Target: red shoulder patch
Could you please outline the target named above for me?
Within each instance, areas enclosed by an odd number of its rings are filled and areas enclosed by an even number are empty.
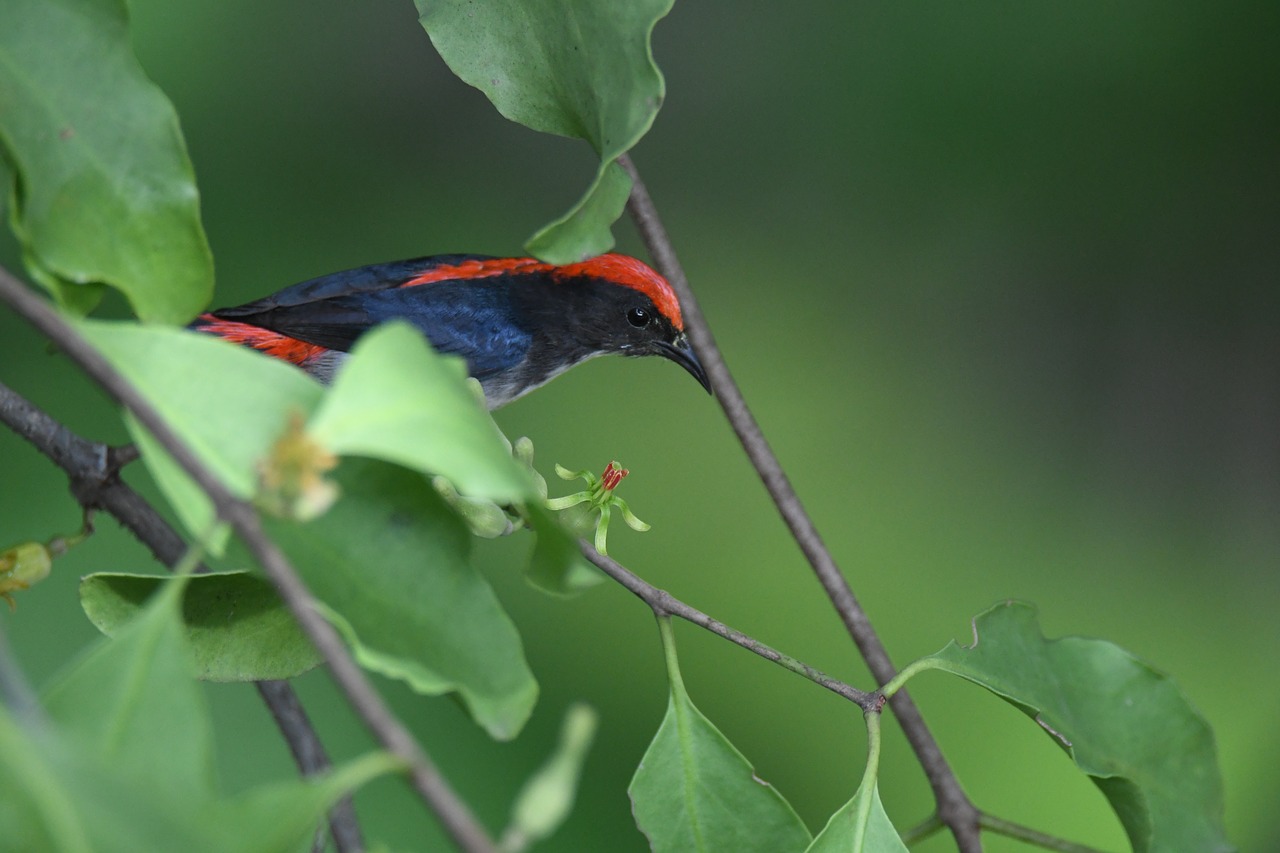
[[[215,335],[233,343],[249,346],[276,358],[301,366],[328,350],[324,347],[307,343],[258,326],[215,317],[211,314],[202,314],[198,319],[198,331]]]

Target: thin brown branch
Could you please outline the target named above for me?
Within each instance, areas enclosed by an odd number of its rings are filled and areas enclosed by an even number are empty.
[[[376,738],[392,753],[405,761],[413,787],[439,820],[456,845],[469,853],[489,853],[495,849],[492,839],[467,806],[453,790],[406,727],[393,714],[350,655],[336,631],[312,606],[312,597],[281,549],[267,536],[254,507],[231,493],[205,466],[141,394],[46,302],[0,267],[0,298],[49,338],[94,381],[133,414],[209,498],[219,518],[230,525],[245,544],[273,584],[303,630],[328,664],[336,684]]]
[[[113,516],[145,546],[161,564],[172,569],[188,550],[185,541],[151,505],[118,477],[119,468],[138,457],[133,447],[113,448],[83,438],[0,382],[0,421],[33,445],[68,475],[72,493],[86,510],[102,510]],[[278,725],[300,771],[307,776],[321,774],[331,767],[330,761],[295,692],[286,682],[259,682],[258,691]],[[357,853],[364,849],[358,822],[350,798],[344,798],[330,811],[329,826],[339,853]]]
[[[713,390],[729,422],[777,508],[875,678],[883,685],[893,678],[896,671],[887,652],[848,583],[803,506],[747,404],[721,354],[646,187],[630,158],[624,154],[619,161],[634,183],[627,207],[659,271],[667,278],[678,297],[691,343],[706,371]],[[937,802],[939,818],[949,827],[962,853],[981,850],[977,810],[965,794],[914,703],[904,691],[899,691],[889,702],[926,775]]]
[[[255,686],[281,731],[285,733],[285,738],[296,764],[309,777],[323,772],[332,764],[297,694],[285,680],[255,681]],[[337,801],[330,811],[328,821],[330,833],[339,853],[359,853],[364,850],[364,843],[352,797],[347,795]],[[323,832],[318,834],[312,850],[323,851],[325,846]],[[297,732],[310,733],[309,737],[290,736]]]
[[[649,605],[657,617],[669,615],[678,617],[703,628],[816,683],[856,704],[863,712],[879,710],[885,701],[880,694],[862,691],[836,679],[743,633],[732,628],[676,598],[666,591],[653,586],[616,561],[596,550],[589,542],[582,540],[579,545],[585,557],[602,571]]]

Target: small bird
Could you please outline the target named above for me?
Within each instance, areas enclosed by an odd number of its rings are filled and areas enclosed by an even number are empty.
[[[305,281],[253,302],[200,315],[191,327],[293,363],[327,383],[361,334],[383,322],[400,318],[417,327],[438,352],[464,357],[470,375],[480,381],[490,410],[509,403],[583,361],[599,355],[662,356],[684,367],[710,393],[708,378],[687,340],[678,301],[667,280],[641,261],[619,254],[605,254],[577,264],[551,265],[532,258],[498,258],[479,255],[442,255],[366,266]]]

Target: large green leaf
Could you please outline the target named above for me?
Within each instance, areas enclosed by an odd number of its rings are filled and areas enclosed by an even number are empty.
[[[660,619],[671,689],[667,713],[628,788],[636,821],[654,851],[725,851],[729,853],[803,851],[812,840],[808,831],[789,804],[771,785],[756,776],[750,763],[690,701],[680,676],[669,619]]]
[[[294,419],[305,419],[316,408],[324,392],[321,386],[292,366],[211,336],[185,330],[123,323],[82,320],[76,327],[145,397],[188,446],[234,494],[249,499],[257,490],[260,464]],[[130,417],[127,421],[144,452],[144,461],[191,534],[201,536],[207,533],[213,515],[206,497]]]
[[[46,699],[49,712],[76,746],[128,778],[145,778],[149,775],[164,778],[175,795],[200,796],[212,786],[212,732],[207,709],[198,684],[194,681],[192,660],[177,613],[184,580],[169,579],[152,602],[112,640],[104,641],[49,689]]]
[[[0,836],[5,850],[71,853],[136,853],[140,851],[182,851],[186,853],[274,853],[304,849],[324,813],[339,797],[376,776],[399,768],[399,761],[386,754],[368,755],[317,779],[265,785],[227,799],[208,788],[193,796],[180,795],[162,767],[142,778],[130,777],[81,746],[77,739],[46,727],[19,724],[0,706],[0,785],[7,794],[0,803]]]
[[[920,663],[951,672],[986,687],[1032,717],[1101,789],[1123,824],[1135,851],[1228,851],[1234,849],[1226,839],[1223,821],[1223,793],[1212,732],[1171,679],[1117,646],[1101,640],[1072,637],[1048,640],[1040,632],[1034,608],[1012,601],[989,609],[974,620],[975,644],[969,648],[953,643]]]
[[[487,582],[467,563],[471,538],[463,524],[421,474],[376,460],[347,459],[335,473],[343,495],[325,516],[309,523],[273,522],[268,527],[353,646],[357,659],[368,668],[402,680],[420,692],[434,695],[456,690],[476,720],[496,738],[514,738],[527,719],[537,698],[537,686],[524,658],[520,638]]]
[[[310,670],[322,660],[267,580],[245,572],[197,574],[190,579],[182,601],[182,619],[199,678],[212,681],[250,681],[288,679]],[[106,635],[114,636],[132,619],[166,578],[150,575],[96,573],[80,580],[80,602],[91,622]]]
[[[186,322],[210,299],[213,278],[212,259],[200,221],[199,202],[192,169],[172,106],[141,69],[132,53],[123,0],[5,0],[0,6],[0,141],[16,173],[19,188],[10,218],[32,273],[66,305],[84,308],[84,285],[100,282],[121,289],[143,320]]]
[[[309,840],[325,810],[341,795],[377,775],[401,768],[401,762],[386,754],[371,754],[320,778],[264,785],[231,798],[222,797],[214,786],[210,719],[185,641],[178,608],[185,579],[169,579],[113,639],[105,639],[46,692],[50,722],[33,713],[18,721],[0,706],[0,838],[3,849],[114,853],[179,850],[194,853],[267,853],[298,849]]]
[[[652,57],[650,39],[655,24],[671,10],[674,0],[632,0],[622,3],[593,0],[493,0],[482,4],[463,0],[416,0],[421,22],[441,56],[459,78],[484,92],[503,116],[536,130],[587,140],[600,157],[596,181],[572,212],[537,234],[526,248],[549,262],[566,263],[605,251],[613,244],[609,227],[620,214],[630,183],[612,161],[633,147],[651,126],[664,97],[664,80]]]
[[[427,473],[443,475],[465,496],[514,503],[537,496],[532,479],[512,457],[509,446],[488,414],[462,380],[465,375],[460,360],[438,356],[415,329],[402,321],[383,325],[360,339],[335,379],[332,389],[307,427],[312,436],[334,453],[380,458]]]

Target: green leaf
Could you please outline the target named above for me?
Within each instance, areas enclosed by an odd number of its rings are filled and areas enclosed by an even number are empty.
[[[669,12],[675,0],[632,0],[626,3],[602,3],[589,0],[495,0],[479,4],[461,0],[416,0],[421,22],[441,56],[458,77],[485,93],[504,117],[539,131],[587,140],[606,162],[629,149],[649,129],[664,96],[664,81],[651,56],[650,35],[658,20]]]
[[[264,785],[232,798],[222,798],[209,788],[194,796],[180,796],[170,787],[171,779],[158,773],[139,778],[122,775],[117,767],[102,762],[56,730],[32,725],[22,727],[0,706],[0,787],[7,792],[0,804],[0,826],[6,850],[54,850],[66,853],[135,853],[139,851],[183,851],[187,853],[274,853],[305,848],[323,814],[339,797],[376,776],[401,767],[399,760],[385,754],[370,754],[318,778]]]
[[[630,178],[615,161],[608,161],[598,173],[594,182],[577,205],[563,216],[539,230],[524,246],[529,253],[550,263],[559,264],[576,263],[604,253],[613,247],[614,240],[610,227],[621,215],[626,205],[632,186]]]
[[[666,715],[628,788],[636,821],[654,851],[716,851],[777,853],[805,850],[812,838],[787,801],[770,785],[757,777],[748,761],[690,701],[681,679],[668,617],[659,620],[666,655],[671,691]]]
[[[986,687],[1033,718],[1101,789],[1123,824],[1135,851],[1226,851],[1234,849],[1226,839],[1223,821],[1223,793],[1212,732],[1171,679],[1117,646],[1101,640],[1072,637],[1049,640],[1042,636],[1033,607],[1012,601],[992,608],[974,619],[975,645],[966,648],[953,643],[920,663],[948,671]]]
[[[470,538],[468,532],[422,475],[377,460],[347,459],[335,473],[343,495],[323,518],[306,523],[269,522],[271,531],[354,648],[357,659],[368,668],[402,680],[419,692],[434,695],[456,690],[475,719],[497,739],[513,738],[527,719],[537,698],[537,685],[528,669],[518,634],[487,582],[467,563]]]
[[[201,224],[193,172],[173,107],[138,65],[130,45],[125,4],[119,0],[5,0],[0,29],[0,141],[17,176],[19,189],[10,219],[34,278],[52,289],[62,303],[84,305],[83,285],[99,282],[121,289],[143,320],[176,323],[188,321],[211,297],[213,277],[212,259]]]
[[[566,712],[556,750],[544,765],[526,781],[514,805],[510,824],[504,833],[500,846],[501,851],[521,851],[532,843],[550,837],[569,815],[575,799],[582,769],[598,725],[598,714],[586,704],[574,704]]]
[[[391,461],[422,472],[443,475],[464,495],[502,502],[517,502],[537,496],[531,477],[512,457],[504,437],[462,380],[466,374],[459,360],[439,357],[408,323],[392,321],[361,337],[333,382],[333,387],[307,427],[313,436],[336,454],[366,456]]]
[[[182,619],[196,665],[196,676],[204,680],[229,682],[288,679],[308,671],[322,661],[268,581],[244,572],[195,575],[190,579],[182,602]],[[103,634],[114,636],[135,617],[147,599],[167,579],[149,575],[98,573],[81,579],[79,600],[89,619]]]
[[[105,640],[47,691],[46,702],[51,715],[74,745],[126,778],[141,779],[153,776],[164,778],[175,795],[200,796],[212,786],[212,727],[200,688],[193,679],[191,658],[177,610],[184,579],[169,579],[135,619],[123,627],[114,639]]]
[[[169,579],[113,639],[104,639],[46,694],[51,723],[34,714],[19,722],[0,706],[0,814],[0,835],[5,849],[116,853],[180,850],[195,853],[269,853],[298,849],[309,840],[325,810],[343,793],[380,774],[402,767],[396,758],[381,753],[368,756],[318,779],[262,786],[230,799],[219,796],[214,785],[210,720],[201,689],[191,676],[192,663],[178,614],[185,578]]]
[[[421,22],[439,53],[458,77],[485,93],[502,115],[535,130],[586,140],[599,156],[601,166],[594,183],[574,210],[533,237],[526,248],[541,258],[556,263],[576,261],[605,251],[614,244],[609,228],[622,212],[630,182],[613,161],[639,141],[651,126],[665,95],[665,82],[652,57],[651,34],[658,21],[669,12],[675,0],[631,0],[625,3],[604,3],[587,0],[495,0],[479,4],[464,0],[415,0]]]
[[[236,495],[247,499],[257,491],[259,461],[266,458],[293,416],[305,418],[316,408],[324,392],[321,386],[292,366],[211,336],[184,330],[124,323],[83,320],[76,327],[143,395],[211,471]],[[208,530],[213,515],[206,498],[130,417],[131,433],[144,450],[144,462],[192,535],[201,535]]]

